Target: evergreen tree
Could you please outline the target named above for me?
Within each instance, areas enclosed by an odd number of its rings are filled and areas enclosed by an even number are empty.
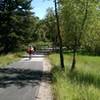
[[[24,40],[30,39],[29,38],[30,34],[29,33],[30,24],[31,22],[30,17],[32,14],[31,10],[30,12],[31,8],[31,0],[2,0],[2,3],[1,1],[0,6],[2,6],[2,9],[0,9],[0,51],[2,52],[9,53],[7,52],[12,51],[17,48],[25,42]]]

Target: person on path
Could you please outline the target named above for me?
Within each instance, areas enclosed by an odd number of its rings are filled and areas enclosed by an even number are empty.
[[[29,54],[29,58],[30,60],[34,51],[33,47],[30,45],[27,50],[27,53]]]

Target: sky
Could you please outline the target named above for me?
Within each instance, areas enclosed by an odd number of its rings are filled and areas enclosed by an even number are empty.
[[[39,17],[41,19],[43,19],[45,17],[46,13],[46,9],[49,7],[53,7],[54,9],[54,2],[53,1],[55,0],[33,0],[32,3],[33,12],[35,12],[35,15]]]

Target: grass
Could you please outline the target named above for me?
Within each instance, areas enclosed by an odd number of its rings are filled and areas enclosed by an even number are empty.
[[[59,55],[57,54],[53,54],[49,56],[50,59],[52,64],[55,66],[52,71],[53,77],[53,87],[55,98],[55,100],[100,100],[100,57],[91,56],[87,56],[77,55],[77,60],[76,69],[72,74],[69,70],[71,65],[71,55],[67,55],[67,54],[64,55],[65,61],[65,65],[66,69],[65,72],[62,72],[60,68]]]
[[[0,67],[4,67],[9,64],[20,59],[20,57],[22,54],[22,52],[18,52],[16,53],[10,53],[6,55],[0,55]]]

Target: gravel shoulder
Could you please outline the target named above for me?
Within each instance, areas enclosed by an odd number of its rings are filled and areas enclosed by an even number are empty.
[[[43,62],[43,73],[46,73],[44,74],[43,74],[42,79],[40,85],[39,92],[36,100],[53,100],[52,90],[51,85],[50,72],[52,67],[48,59],[44,59]]]

